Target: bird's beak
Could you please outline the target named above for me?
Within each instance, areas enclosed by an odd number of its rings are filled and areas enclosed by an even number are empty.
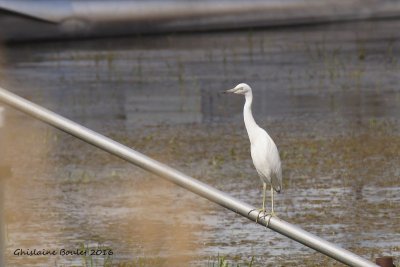
[[[233,89],[230,89],[220,92],[225,94],[230,93],[234,93],[236,90],[236,88],[231,88]]]

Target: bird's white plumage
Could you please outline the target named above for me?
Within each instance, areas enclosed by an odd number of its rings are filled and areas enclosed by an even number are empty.
[[[258,135],[252,143],[251,141],[251,156],[255,167],[260,177],[261,181],[267,183],[271,184],[275,191],[280,192],[282,187],[281,163],[278,151],[276,146],[274,142],[271,138],[266,131],[260,128]]]
[[[234,88],[226,91],[226,92],[244,95],[246,100],[243,111],[245,125],[247,130],[251,145],[251,155],[253,162],[262,182],[270,185],[275,191],[280,192],[282,188],[282,179],[281,162],[278,150],[275,143],[265,130],[257,125],[252,114],[252,106],[253,96],[251,88],[246,83],[241,83]],[[264,186],[264,202],[265,200],[265,184]],[[271,190],[271,194],[273,194],[272,189]]]

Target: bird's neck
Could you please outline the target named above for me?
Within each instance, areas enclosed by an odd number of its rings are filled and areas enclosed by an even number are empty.
[[[249,136],[250,142],[253,143],[255,139],[257,131],[259,127],[255,121],[252,112],[252,105],[253,97],[251,93],[245,95],[246,102],[245,103],[243,112],[244,116],[244,118],[245,126]]]

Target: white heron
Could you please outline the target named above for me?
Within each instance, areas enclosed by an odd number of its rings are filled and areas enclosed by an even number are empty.
[[[244,83],[240,83],[235,88],[224,91],[227,93],[232,93],[246,96],[245,97],[245,102],[243,112],[245,125],[251,144],[251,155],[253,163],[263,184],[263,200],[261,212],[266,212],[265,205],[267,183],[269,183],[271,187],[271,215],[274,215],[274,190],[279,193],[282,188],[282,177],[281,162],[278,150],[276,145],[272,139],[265,130],[258,126],[253,117],[252,112],[252,106],[253,96],[251,87]]]

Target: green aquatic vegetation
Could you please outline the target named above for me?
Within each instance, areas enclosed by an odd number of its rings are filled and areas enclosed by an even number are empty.
[[[227,57],[228,59],[227,50],[225,46],[222,48],[223,63],[224,67],[227,63]]]
[[[331,81],[333,81],[339,78],[340,78],[340,73],[344,66],[344,65],[340,60],[339,56],[341,51],[341,49],[340,47],[333,50],[332,54],[326,54],[325,59],[325,65],[329,74],[329,77]]]
[[[225,159],[223,155],[219,154],[214,156],[210,159],[209,164],[217,168],[221,168],[222,165],[225,161]]]
[[[365,46],[364,44],[360,42],[361,43],[357,43],[357,50],[358,58],[360,61],[364,61],[366,58],[366,51]]]
[[[260,52],[262,57],[266,56],[265,55],[265,37],[263,36],[261,36],[260,41]]]
[[[213,56],[214,58],[213,54],[213,50],[211,49],[210,49],[207,51],[207,55],[209,62],[213,62]]]
[[[106,57],[107,61],[108,68],[111,69],[112,69],[113,65],[113,62],[115,58],[115,55],[112,53],[107,53]]]
[[[375,128],[377,125],[377,120],[374,118],[370,118],[369,121],[369,127],[371,128]]]
[[[113,255],[114,253],[111,247],[100,245],[93,247],[89,246],[89,244],[81,243],[79,247],[76,249],[71,251],[78,254],[81,258],[82,264],[78,266],[89,267],[96,267],[98,266],[107,267],[116,266],[112,263],[113,259]]]
[[[226,49],[224,46],[222,50],[223,58],[222,62],[223,64],[223,71],[225,77],[227,74],[227,56],[228,58],[227,54]]]
[[[100,66],[100,63],[102,59],[102,55],[98,53],[97,52],[94,56],[93,61],[94,59],[96,68]]]
[[[141,83],[143,81],[143,77],[142,62],[142,57],[140,54],[137,58],[136,71],[136,75],[138,78],[139,83]]]
[[[184,64],[180,58],[178,58],[177,63],[177,81],[178,79],[180,97],[184,98],[186,95],[185,85],[185,81],[184,77],[185,75],[185,71]],[[184,101],[180,101],[180,111],[183,111],[184,109]]]
[[[63,183],[68,184],[81,184],[79,185],[87,184],[93,181],[94,181],[94,174],[91,174],[89,171],[76,169],[76,170],[71,171],[67,171],[67,172],[65,176],[62,180]]]
[[[166,266],[167,263],[165,259],[158,257],[140,257],[134,260],[124,262],[114,263],[109,267],[149,267]],[[107,267],[109,266],[105,266],[103,267]]]
[[[167,259],[156,256],[152,257],[144,257],[144,256],[136,258],[132,260],[124,261],[119,261],[115,260],[115,251],[111,247],[107,246],[100,245],[91,247],[88,244],[82,243],[78,248],[72,251],[80,254],[81,264],[73,266],[86,267],[143,267],[152,266],[150,267],[164,266],[168,263]]]
[[[387,61],[390,65],[395,66],[397,65],[398,59],[396,56],[395,51],[394,53],[394,48],[396,41],[394,38],[391,38],[388,42],[387,48],[386,51],[386,55]]]
[[[382,81],[378,80],[375,85],[375,92],[377,93],[381,93],[383,90]]]
[[[232,147],[230,150],[230,155],[232,159],[236,160],[236,152],[235,148]]]
[[[279,151],[279,152],[281,160],[285,160],[288,156],[289,153],[287,153],[289,152],[283,149],[282,149],[280,150]]]
[[[100,80],[100,76],[99,72],[101,60],[101,55],[97,53],[96,53],[94,57],[95,64],[96,80],[98,81]]]
[[[181,59],[179,58],[178,57],[177,66],[177,79],[180,86],[183,86],[184,82],[184,76],[185,72],[184,69],[184,65]]]
[[[238,55],[239,57],[237,49],[233,46],[229,49],[231,49],[231,57],[234,62],[238,62]],[[235,67],[235,64],[234,65]]]
[[[112,170],[111,175],[110,176],[115,179],[120,178],[120,176],[116,170]]]
[[[89,175],[86,171],[84,171],[81,178],[81,182],[84,183],[89,183],[91,179]]]
[[[164,63],[168,70],[169,72],[171,70],[172,66],[167,59]]]
[[[320,69],[316,72],[313,70],[305,70],[305,73],[309,80],[316,80],[318,89],[323,88],[331,89],[333,90],[337,88],[342,86],[342,79],[347,71],[347,66],[344,62],[345,57],[344,57],[341,46],[327,48],[324,42],[319,42],[314,44],[314,46],[308,43],[304,44],[305,53],[308,57],[313,65],[321,65],[321,61],[323,63]],[[302,79],[302,77],[298,77],[298,79]]]
[[[358,68],[350,72],[350,78],[354,81],[356,90],[360,90],[361,88],[361,81],[364,74],[364,70],[360,68]]]
[[[315,46],[316,56],[316,60],[319,60],[324,58],[326,50],[325,46],[325,42],[323,43],[316,43]]]
[[[224,256],[218,255],[217,258],[210,258],[209,263],[208,261],[207,267],[251,267],[253,266],[255,257],[253,255],[249,261],[245,260],[241,260],[240,257],[233,257],[235,258],[231,259],[230,260],[228,256]],[[237,262],[240,261],[239,263]]]

